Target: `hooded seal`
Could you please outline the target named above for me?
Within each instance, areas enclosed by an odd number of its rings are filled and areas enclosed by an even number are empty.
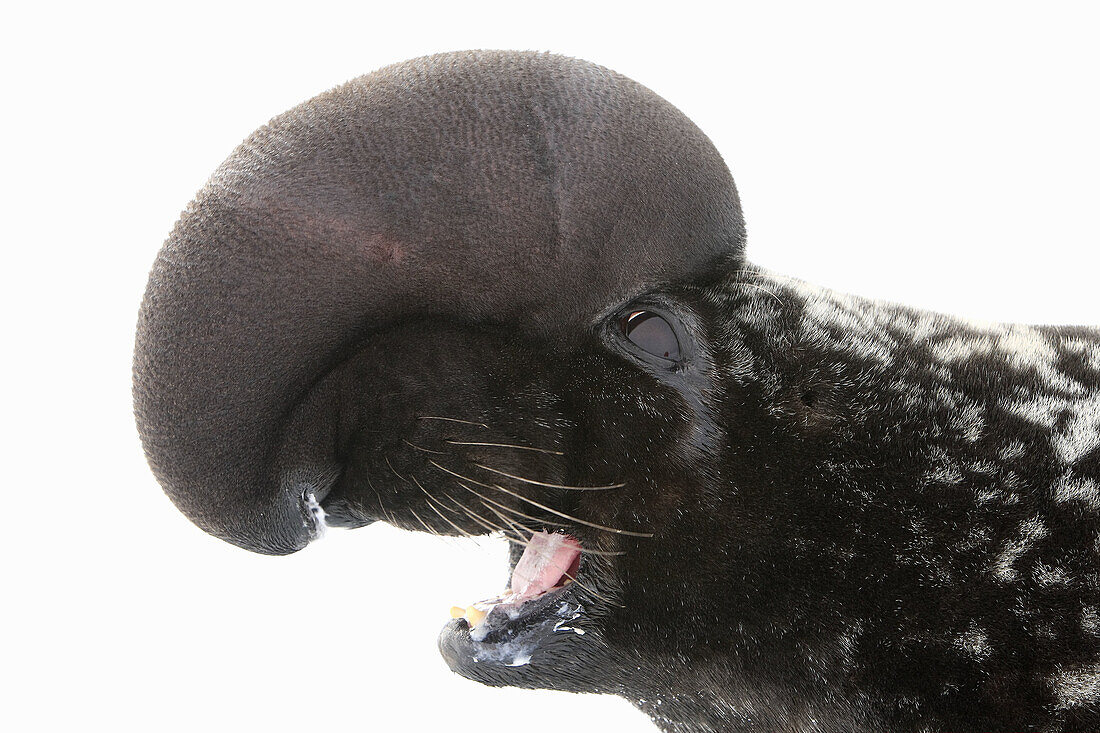
[[[1075,730],[1100,728],[1100,332],[1093,329],[981,324],[837,294],[761,270],[744,261],[744,227],[733,178],[710,142],[688,119],[651,91],[600,66],[549,54],[471,51],[414,59],[354,80],[277,117],[238,147],[188,207],[156,259],[139,317],[134,366],[134,413],[156,479],[184,514],[213,536],[254,551],[281,555],[301,549],[326,526],[353,527],[383,520],[407,529],[457,535],[501,532],[513,542],[509,591],[457,615],[440,633],[440,651],[455,672],[488,684],[619,694],[637,704],[665,731],[794,730]]]

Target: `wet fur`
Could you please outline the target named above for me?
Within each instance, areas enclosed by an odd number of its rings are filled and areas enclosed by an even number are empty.
[[[261,450],[279,491],[208,495],[193,478],[232,473],[233,460],[182,451],[172,440],[224,436],[201,419],[167,423],[179,404],[161,398],[162,355],[140,334],[136,370],[139,420],[155,471],[189,516],[218,536],[261,551],[288,551],[302,544],[314,520],[298,512],[303,490],[316,495],[332,525],[354,527],[381,520],[412,530],[479,535],[496,526],[521,543],[527,529],[566,529],[587,548],[573,596],[582,611],[569,631],[540,636],[529,663],[514,667],[467,642],[459,622],[441,635],[441,650],[455,671],[488,684],[622,694],[668,731],[1005,730],[1100,730],[1100,331],[979,324],[837,294],[754,268],[739,257],[739,213],[720,258],[703,246],[699,265],[649,280],[588,288],[555,285],[531,301],[520,292],[497,309],[461,292],[448,311],[434,290],[418,294],[427,306],[355,328],[342,310],[324,328],[350,330],[288,372],[277,400],[249,393],[279,428]],[[678,329],[686,358],[672,367],[649,360],[617,330],[618,315],[638,307],[659,309]],[[175,283],[190,270],[176,265],[204,251],[202,233],[226,229],[224,195],[213,189],[154,270],[154,283]],[[193,337],[195,291],[179,285],[184,313],[165,316],[164,295],[151,285],[142,320],[160,344]],[[187,374],[209,415],[225,407],[202,397],[233,364],[199,371],[183,358],[169,364],[177,392]],[[478,257],[498,240],[481,238],[469,262],[431,267],[419,277],[474,289]],[[252,365],[263,365],[265,349],[259,331],[231,348]],[[247,220],[263,241],[297,219]],[[293,334],[303,313],[283,307],[269,317]],[[286,529],[273,529],[255,495],[292,519]],[[715,215],[698,241],[715,241]],[[245,250],[248,273],[265,272]],[[216,339],[241,336],[235,327]]]

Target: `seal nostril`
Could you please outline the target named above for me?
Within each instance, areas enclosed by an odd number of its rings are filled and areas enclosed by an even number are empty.
[[[303,497],[305,505],[305,517],[310,535],[310,541],[322,538],[325,534],[327,527],[326,514],[315,494],[310,492]]]
[[[803,390],[800,396],[802,403],[808,407],[813,407],[816,401],[817,397],[815,390],[811,388]]]

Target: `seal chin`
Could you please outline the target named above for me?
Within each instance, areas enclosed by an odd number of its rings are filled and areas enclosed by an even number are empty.
[[[442,656],[453,671],[465,677],[490,684],[514,684],[508,670],[529,666],[539,667],[561,651],[555,648],[568,636],[582,636],[587,632],[579,625],[586,620],[584,606],[569,585],[553,590],[516,606],[498,605],[474,628],[465,618],[455,618],[445,626],[439,635],[439,646]]]
[[[538,532],[533,535],[512,569],[510,590],[496,598],[477,603],[466,609],[451,609],[455,618],[442,629],[438,642],[441,653],[451,670],[472,680],[494,685],[544,686],[547,682],[543,673],[556,666],[562,655],[569,653],[569,647],[588,633],[584,627],[591,624],[592,618],[584,609],[593,603],[585,589],[589,563],[582,562],[580,543],[567,535]]]

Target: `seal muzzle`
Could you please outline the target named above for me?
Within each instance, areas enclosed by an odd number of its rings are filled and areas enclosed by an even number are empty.
[[[744,227],[732,178],[710,141],[679,111],[644,87],[599,66],[555,55],[506,52],[467,52],[427,57],[391,66],[333,89],[276,118],[245,141],[216,172],[184,213],[154,263],[139,318],[134,364],[135,414],[149,464],[172,501],[206,532],[253,551],[280,554],[302,549],[316,529],[309,502],[320,499],[341,468],[334,448],[339,409],[336,393],[316,389],[329,370],[369,343],[374,331],[411,318],[448,318],[470,323],[506,323],[543,337],[568,339],[619,302],[654,285],[690,278],[741,257]]]

